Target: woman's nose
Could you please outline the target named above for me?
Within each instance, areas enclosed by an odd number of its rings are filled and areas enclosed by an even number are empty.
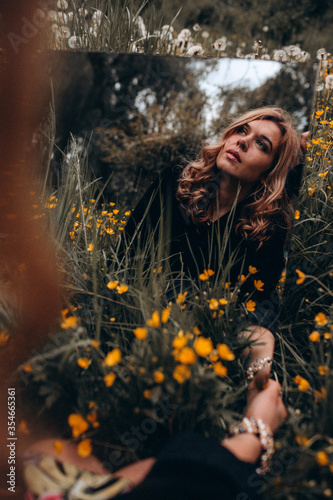
[[[243,150],[241,151],[246,151],[248,147],[247,143],[245,138],[240,138],[239,141],[239,147]]]

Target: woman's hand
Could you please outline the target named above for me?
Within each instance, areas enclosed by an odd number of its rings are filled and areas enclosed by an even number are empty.
[[[303,154],[305,154],[307,147],[307,143],[310,132],[308,131],[301,134],[300,143],[300,147]]]
[[[274,434],[287,417],[287,411],[283,403],[281,396],[281,387],[279,383],[270,379],[263,390],[257,393],[251,400],[247,408],[245,416],[248,417],[253,417],[256,419],[260,419],[269,426]]]
[[[242,334],[255,343],[244,350],[242,356],[248,357],[248,368],[257,360],[268,358],[272,360],[274,354],[275,340],[273,334],[266,328],[255,325],[249,327],[246,331],[242,332]],[[265,367],[261,368],[254,377],[249,387],[251,398],[267,384],[271,370],[271,362]]]

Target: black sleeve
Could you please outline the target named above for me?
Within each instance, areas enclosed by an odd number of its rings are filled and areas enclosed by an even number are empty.
[[[126,500],[168,500],[172,499],[183,500],[206,500],[210,498],[225,500],[259,500],[265,483],[256,473],[254,465],[237,459],[232,453],[215,441],[200,435],[189,433],[184,433],[172,440],[162,451],[151,471],[142,483],[129,493],[118,498]]]
[[[245,305],[248,300],[255,301],[255,311],[251,312],[247,311],[249,320],[268,329],[274,333],[276,329],[279,309],[279,295],[276,288],[278,284],[282,272],[285,266],[284,247],[286,236],[286,231],[281,229],[277,229],[268,241],[263,243],[262,247],[258,248],[254,245],[250,245],[245,261],[244,274],[249,274],[249,265],[258,271],[250,274],[246,281],[241,288],[241,299]]]

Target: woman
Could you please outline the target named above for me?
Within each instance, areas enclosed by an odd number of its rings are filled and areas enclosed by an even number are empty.
[[[166,168],[148,190],[135,209],[125,229],[123,244],[132,258],[146,261],[146,270],[152,261],[154,268],[156,260],[169,268],[176,280],[181,276],[181,284],[183,291],[186,278],[192,278],[189,289],[205,270],[214,270],[215,278],[240,287],[239,300],[245,303],[252,301],[248,308],[256,310],[247,313],[253,325],[247,334],[254,340],[259,337],[266,343],[265,347],[255,347],[252,359],[272,358],[274,346],[273,332],[277,316],[278,298],[275,289],[285,264],[284,255],[284,244],[291,227],[291,202],[285,187],[288,174],[299,162],[301,151],[297,134],[285,112],[277,107],[264,107],[247,112],[227,127],[218,143],[209,145],[203,148],[197,161],[191,162],[183,168]],[[267,372],[265,366],[261,373]]]

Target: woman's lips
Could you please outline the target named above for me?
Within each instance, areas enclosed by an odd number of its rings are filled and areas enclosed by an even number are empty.
[[[236,162],[241,163],[241,160],[239,155],[237,151],[233,150],[227,150],[226,153],[227,157],[233,161],[238,161]]]

